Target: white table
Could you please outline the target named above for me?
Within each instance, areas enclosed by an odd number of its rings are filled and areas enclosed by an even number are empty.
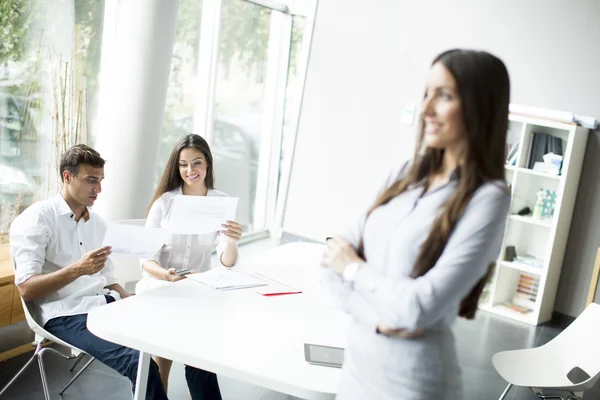
[[[306,333],[321,325],[324,332],[339,330],[338,321],[346,316],[324,295],[318,284],[319,264],[323,249],[322,245],[303,243],[291,243],[255,255],[235,268],[239,270],[257,271],[303,290],[303,294],[298,294],[267,297],[257,294],[254,289],[219,291],[187,279],[92,310],[89,314],[87,325],[91,332],[106,340],[140,350],[140,359],[137,382],[146,382],[151,354],[305,399],[331,399],[335,397],[340,373],[339,369],[308,364],[304,358],[303,345]],[[137,384],[134,399],[145,399],[146,384]]]

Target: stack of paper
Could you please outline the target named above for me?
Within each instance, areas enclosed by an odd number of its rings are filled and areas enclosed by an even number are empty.
[[[235,272],[223,267],[224,268],[217,268],[203,273],[187,275],[187,278],[204,284],[218,290],[229,290],[249,288],[268,285],[264,281],[260,279],[255,275],[241,272]]]

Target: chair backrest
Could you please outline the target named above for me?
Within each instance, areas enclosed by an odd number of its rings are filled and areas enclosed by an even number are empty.
[[[567,328],[551,341],[544,346],[548,351],[552,351],[568,370],[577,366],[582,369],[593,378],[600,376],[600,340],[598,340],[598,333],[600,330],[600,304],[591,303]]]
[[[20,294],[19,295],[22,304],[26,320],[28,325],[35,335],[35,343],[38,344],[45,339],[61,345],[71,349],[73,354],[77,355],[83,351],[56,337],[42,327],[36,320],[37,313],[35,311],[35,304],[24,301]],[[11,254],[11,263],[13,268],[16,272],[16,268]]]

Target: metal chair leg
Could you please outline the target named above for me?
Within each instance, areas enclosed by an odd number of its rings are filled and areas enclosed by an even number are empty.
[[[541,389],[536,390],[535,388],[530,388],[539,399],[546,400],[566,400],[562,396],[554,394],[546,395],[542,393]]]
[[[43,361],[43,350],[38,353],[38,362],[40,373],[43,388],[45,399],[46,400],[50,400],[49,390],[48,387]]]
[[[77,356],[76,360],[72,366],[69,371],[72,372],[80,362],[82,359],[85,353],[81,353]]]
[[[19,371],[0,391],[0,398],[4,392],[18,379],[35,359],[36,359],[39,348],[40,350],[41,344],[38,344],[38,345],[33,355]]]
[[[503,400],[507,395],[509,391],[510,391],[513,386],[513,384],[509,383],[508,385],[500,397],[499,400]]]
[[[37,357],[45,400],[50,400],[49,389],[46,376],[43,359],[43,354],[47,352],[57,357],[69,360],[74,359],[78,359],[70,369],[71,373],[73,370],[81,360],[84,352],[77,356],[73,355],[66,356],[61,352],[49,347],[43,347],[46,341],[45,340],[39,343],[38,343],[33,355],[19,371],[0,391],[0,396],[19,378]],[[96,358],[92,357],[76,374],[59,393],[61,396],[66,390]]]
[[[47,352],[57,357],[62,358],[67,360],[71,360],[77,357],[78,356],[71,355],[67,356],[60,352],[50,347],[46,347],[39,351],[38,356],[40,357],[45,353]]]
[[[59,395],[62,395],[69,387],[84,371],[95,359],[93,356],[76,374],[63,388],[59,393]]]

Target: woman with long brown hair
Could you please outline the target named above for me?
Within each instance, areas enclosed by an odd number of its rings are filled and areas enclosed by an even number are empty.
[[[372,206],[349,231],[328,241],[322,264],[327,268],[324,274],[346,310],[354,316],[350,330],[338,395],[338,399],[388,399],[419,400],[462,399],[460,372],[451,326],[457,315],[470,319],[474,318],[478,300],[488,274],[500,251],[510,200],[504,174],[505,149],[510,91],[509,75],[503,62],[487,52],[467,50],[449,50],[436,57],[430,70],[422,105],[421,129],[414,158],[392,173]]]
[[[155,256],[147,260],[142,260],[143,277],[136,286],[136,294],[186,278],[177,272],[194,268],[195,272],[203,272],[211,269],[211,255],[216,246],[217,255],[223,266],[230,267],[234,265],[238,256],[237,243],[242,234],[242,226],[234,221],[227,221],[219,232],[191,235],[173,234],[169,243],[165,244]],[[174,199],[176,195],[207,196],[227,196],[214,188],[214,177],[213,160],[209,145],[200,135],[190,134],[181,139],[173,149],[147,212],[146,227],[155,228],[168,226]],[[196,368],[185,366],[186,379],[193,399],[220,399],[221,397],[216,375]],[[168,379],[172,361],[164,358],[155,357],[166,393],[168,389]]]

